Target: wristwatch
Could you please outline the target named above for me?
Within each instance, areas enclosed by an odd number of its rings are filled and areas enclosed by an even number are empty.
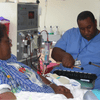
[[[49,86],[52,84],[55,84],[51,82],[52,83],[48,84],[46,85]]]

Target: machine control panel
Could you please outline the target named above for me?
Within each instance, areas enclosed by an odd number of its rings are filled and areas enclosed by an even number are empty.
[[[38,28],[38,5],[29,4],[31,5],[25,4],[18,4],[18,27],[17,25],[18,30],[30,29],[34,28]]]

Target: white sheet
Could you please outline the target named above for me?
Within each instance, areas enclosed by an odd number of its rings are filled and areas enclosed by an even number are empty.
[[[69,88],[74,97],[73,99],[72,98],[68,99],[63,95],[61,94],[45,93],[30,92],[26,91],[25,92],[21,91],[20,93],[15,93],[15,94],[17,98],[17,100],[78,100],[83,100],[83,97],[84,93],[88,90],[84,90],[79,87],[81,87],[80,83],[74,80],[67,78],[65,79],[67,79],[71,82],[68,84],[63,84],[56,79],[54,79],[54,78],[49,75],[51,74],[47,74],[51,77],[48,77],[48,79],[58,85],[62,85],[68,88],[68,90]],[[65,76],[60,76],[63,77]]]

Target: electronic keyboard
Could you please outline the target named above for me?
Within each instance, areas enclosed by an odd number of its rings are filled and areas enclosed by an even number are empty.
[[[56,70],[52,73],[54,73],[60,76],[65,76],[71,79],[79,80],[83,81],[81,80],[86,81],[91,83],[97,78],[96,74],[89,73],[81,72],[70,71],[62,70]]]

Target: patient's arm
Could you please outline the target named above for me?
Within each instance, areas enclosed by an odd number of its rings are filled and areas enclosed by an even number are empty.
[[[70,90],[63,86],[58,86],[55,84],[51,84],[50,86],[54,91],[56,94],[62,94],[66,96],[68,98],[73,98],[73,96],[70,91]],[[44,83],[48,85],[51,83],[50,81],[41,75],[40,76],[41,78]]]
[[[0,94],[0,100],[17,100],[15,96],[12,92],[7,92]]]

